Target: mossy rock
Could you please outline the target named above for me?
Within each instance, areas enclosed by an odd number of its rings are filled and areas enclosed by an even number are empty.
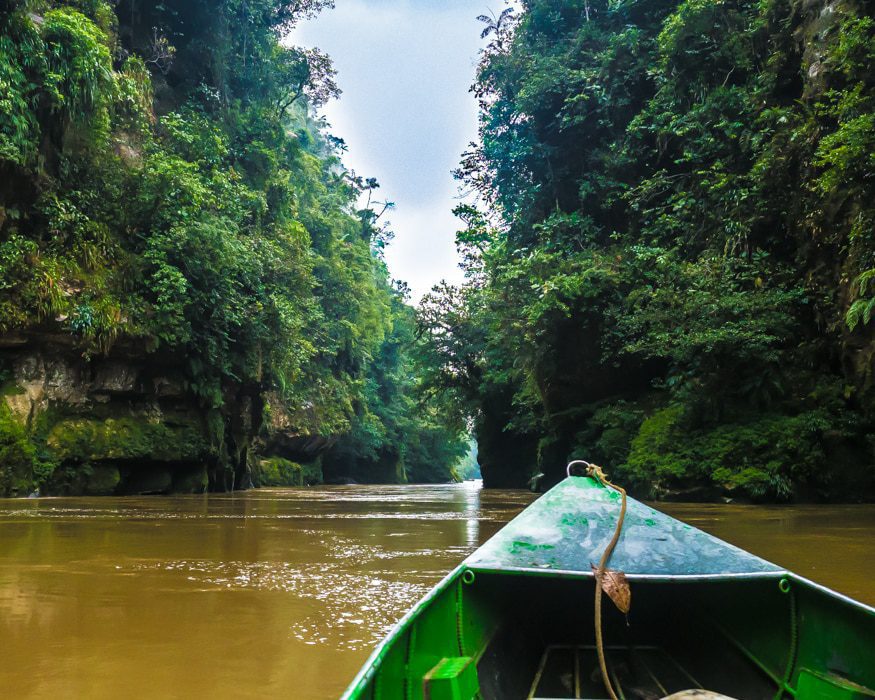
[[[280,457],[272,457],[259,461],[253,475],[253,482],[259,486],[303,486],[303,469],[300,464]]]
[[[113,464],[98,464],[71,462],[60,463],[44,481],[43,490],[45,495],[53,495],[76,496],[85,495],[94,496],[115,494],[119,491],[118,487],[121,480],[121,475],[117,466]]]
[[[323,483],[323,474],[321,461],[321,457],[312,462],[302,464],[302,480],[304,485],[309,486],[317,485]]]
[[[117,467],[113,465],[96,465],[92,467],[90,475],[88,475],[82,490],[84,495],[110,495],[114,494],[121,480],[121,476]]]
[[[208,485],[208,475],[206,467],[203,465],[192,467],[180,467],[173,472],[172,479],[172,490],[176,493],[193,493],[198,494],[206,492]]]
[[[775,413],[756,413],[739,422],[727,422],[708,428],[692,429],[683,423],[684,409],[680,406],[669,406],[654,413],[642,423],[638,434],[633,440],[624,475],[635,483],[651,486],[650,496],[714,500],[722,493],[733,498],[743,497],[757,500],[792,500],[800,484],[814,483],[825,460],[822,434],[835,420],[823,410],[817,410],[795,415]]]
[[[0,386],[0,396],[4,397],[9,396],[13,396],[26,395],[26,390],[13,381],[7,381]]]
[[[24,495],[34,487],[34,474],[38,469],[39,460],[35,450],[27,435],[25,428],[14,416],[5,403],[0,402],[0,497]]]
[[[301,464],[281,457],[269,457],[259,461],[253,471],[253,483],[258,486],[307,486],[322,483],[322,469],[320,460],[305,464]]]
[[[106,460],[148,460],[152,462],[197,462],[208,452],[208,446],[200,426],[194,423],[183,423],[151,422],[144,419],[125,418],[99,420],[88,418],[73,418],[62,420],[51,427],[46,440],[47,446],[57,458],[84,462]]]

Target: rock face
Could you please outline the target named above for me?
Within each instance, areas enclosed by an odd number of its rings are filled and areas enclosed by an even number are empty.
[[[255,443],[255,447],[260,454],[280,456],[294,462],[307,463],[317,459],[336,442],[336,437],[313,434],[301,429],[301,425],[312,425],[317,422],[307,405],[294,412],[282,408],[283,402],[276,392],[267,391],[262,396],[264,408],[262,412],[263,424]]]
[[[536,472],[538,463],[537,436],[503,430],[511,418],[511,392],[490,395],[475,425],[475,431],[478,448],[478,457],[484,486],[490,488],[520,488],[526,485]]]
[[[269,420],[264,420],[266,399],[255,387],[228,387],[222,410],[204,408],[188,390],[180,358],[151,356],[138,348],[116,347],[110,357],[84,358],[67,336],[34,333],[27,335],[8,335],[0,337],[0,496],[24,496],[38,489],[41,495],[92,495],[224,491],[258,485],[300,485],[321,481],[320,453],[331,443],[328,438],[307,435],[298,430],[278,399],[273,401]],[[295,469],[278,468],[294,463]]]

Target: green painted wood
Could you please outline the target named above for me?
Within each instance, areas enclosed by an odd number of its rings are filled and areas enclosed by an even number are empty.
[[[620,494],[587,477],[569,477],[538,499],[466,560],[465,565],[473,570],[513,571],[545,574],[559,572],[591,576],[591,564],[597,564],[614,531],[620,508]],[[623,531],[609,564],[610,568],[623,571],[629,576],[679,576],[702,577],[737,575],[780,576],[784,571],[779,567],[641,503],[629,497]]]
[[[875,692],[864,687],[860,686],[832,673],[821,673],[803,669],[800,675],[796,696],[802,700],[870,700],[875,697]]]
[[[477,696],[479,689],[476,667],[473,657],[449,657],[441,660],[424,678],[425,700],[472,700]]]

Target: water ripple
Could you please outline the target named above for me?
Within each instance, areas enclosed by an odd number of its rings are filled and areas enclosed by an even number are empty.
[[[429,590],[441,576],[430,570],[406,570],[402,581],[395,570],[349,571],[350,560],[357,562],[365,558],[387,559],[403,555],[395,552],[369,552],[363,546],[332,551],[332,557],[341,561],[302,565],[283,562],[259,561],[252,562],[240,561],[180,560],[155,563],[139,563],[129,567],[115,566],[119,573],[159,571],[180,573],[199,591],[218,590],[250,590],[280,592],[305,600],[314,600],[320,603],[317,611],[303,618],[289,621],[289,631],[293,637],[307,644],[327,644],[352,650],[369,648],[378,642],[397,619]],[[403,554],[433,558],[437,554],[429,549]]]

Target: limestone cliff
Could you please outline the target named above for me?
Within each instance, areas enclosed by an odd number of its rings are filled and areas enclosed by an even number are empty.
[[[47,331],[0,335],[0,366],[3,400],[0,406],[0,495],[24,496],[38,489],[42,495],[111,494],[223,491],[255,485],[291,485],[321,481],[320,454],[331,441],[299,430],[276,396],[269,411],[268,401],[258,387],[228,385],[223,410],[204,409],[187,388],[181,357],[150,354],[130,342],[118,343],[107,357],[85,357],[69,335]]]

